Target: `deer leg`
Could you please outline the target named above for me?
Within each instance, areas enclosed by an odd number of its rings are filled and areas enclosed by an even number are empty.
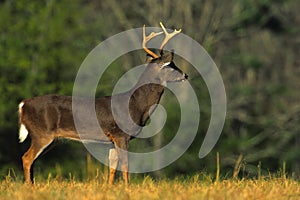
[[[121,162],[121,168],[123,176],[123,178],[125,182],[126,185],[130,184],[129,183],[128,165],[128,154],[127,149],[125,153],[125,151],[122,151],[122,158],[120,162]]]
[[[22,156],[22,160],[24,173],[25,181],[27,183],[33,183],[33,175],[31,172],[32,165],[34,161],[42,152],[53,140],[53,139],[46,140],[40,141],[41,140],[35,141],[33,138],[31,144],[31,145],[27,152]]]
[[[116,172],[118,164],[118,156],[115,148],[111,148],[113,149],[110,149],[109,154],[109,166],[110,170],[109,179],[109,184],[112,185],[114,181],[114,179]]]
[[[127,186],[129,183],[128,166],[128,141],[126,139],[122,139],[118,141],[119,142],[115,144],[117,145],[116,151],[117,149],[117,154],[119,159],[120,165],[125,183]]]

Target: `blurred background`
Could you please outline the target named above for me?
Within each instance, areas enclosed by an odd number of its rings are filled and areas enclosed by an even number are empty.
[[[205,84],[196,70],[181,59],[177,64],[191,77],[190,82],[195,90],[200,91],[198,95],[201,112],[201,120],[196,138],[186,153],[170,166],[149,174],[154,177],[174,177],[182,174],[189,175],[200,173],[215,174],[217,166],[216,155],[219,154],[221,176],[226,177],[236,176],[252,177],[285,171],[291,177],[300,178],[300,92],[300,30],[300,0],[222,0],[180,1],[162,0],[143,1],[91,0],[44,0],[40,1],[10,0],[0,0],[0,180],[12,172],[16,178],[22,179],[21,157],[31,143],[29,138],[23,144],[18,144],[18,121],[17,106],[22,99],[52,93],[72,95],[73,83],[80,65],[89,52],[98,44],[114,34],[133,28],[139,28],[143,26],[159,26],[160,20],[169,28],[182,28],[183,32],[201,44],[215,61],[223,78],[227,96],[227,115],[225,125],[218,143],[210,154],[202,159],[198,159],[198,153],[208,126],[210,117],[210,98]],[[67,177],[71,174],[82,180],[106,171],[106,167],[92,158],[80,143],[59,139],[50,146],[50,151],[41,155],[35,164],[35,174],[40,176]],[[176,132],[180,114],[178,103],[171,92],[167,91],[161,102],[165,107],[169,116],[162,133],[145,141],[141,139],[133,140],[130,144],[131,150],[146,151],[145,147],[158,148],[171,141]],[[145,63],[145,53],[141,50],[124,55],[112,63],[98,87],[97,96],[109,95],[119,77],[134,66]]]

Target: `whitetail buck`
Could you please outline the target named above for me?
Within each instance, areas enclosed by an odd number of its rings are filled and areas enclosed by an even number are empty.
[[[113,183],[118,163],[120,165],[125,183],[129,184],[128,169],[128,156],[127,152],[129,140],[139,133],[141,129],[136,130],[136,126],[133,127],[129,124],[126,128],[129,132],[127,133],[123,131],[124,129],[119,128],[113,116],[111,105],[111,100],[115,97],[120,104],[115,107],[123,107],[124,99],[129,98],[129,116],[135,124],[139,127],[144,127],[150,115],[153,111],[153,105],[158,104],[163,93],[165,84],[169,82],[183,81],[187,79],[187,75],[177,68],[173,61],[174,52],[163,52],[163,48],[170,39],[182,30],[176,31],[169,34],[160,22],[163,32],[153,33],[146,37],[144,25],[143,32],[143,40],[142,44],[143,48],[151,58],[147,60],[147,66],[145,70],[134,87],[127,92],[110,96],[95,99],[95,106],[97,118],[101,128],[95,126],[87,127],[86,132],[90,132],[90,138],[88,133],[85,138],[79,137],[79,133],[76,129],[72,112],[72,96],[51,95],[39,96],[24,100],[19,105],[19,123],[20,129],[19,136],[20,142],[23,142],[29,133],[31,140],[31,145],[27,152],[22,156],[23,168],[26,183],[33,183],[33,175],[31,172],[31,168],[34,161],[40,154],[54,139],[59,137],[76,140],[100,140],[106,142],[112,142],[116,148],[111,149],[109,155],[110,172],[109,177],[109,184]],[[165,34],[165,38],[162,43],[160,49],[160,56],[151,51],[146,47],[146,43],[154,37],[163,33]],[[91,102],[91,99],[80,97],[78,106],[85,110],[85,106]],[[95,133],[98,135],[96,138]],[[131,131],[135,133],[129,133]]]

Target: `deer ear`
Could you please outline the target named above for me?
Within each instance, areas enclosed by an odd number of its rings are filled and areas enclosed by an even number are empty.
[[[162,61],[165,63],[172,62],[174,57],[174,52],[172,51],[170,52],[165,52],[161,54]]]
[[[149,63],[155,58],[151,56],[152,55],[147,54],[146,59],[146,63]]]
[[[153,60],[157,58],[158,57],[155,57],[152,55],[148,53],[147,52],[146,59],[146,63],[149,63]],[[151,49],[153,48],[149,49],[153,52],[155,52],[155,49]]]

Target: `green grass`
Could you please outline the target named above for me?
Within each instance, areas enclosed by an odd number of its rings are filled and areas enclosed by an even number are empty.
[[[102,178],[96,178],[92,180],[82,181],[78,181],[72,178],[65,180],[58,178],[52,178],[50,177],[46,180],[38,180],[34,186],[23,184],[22,181],[14,180],[8,175],[1,183],[0,188],[0,199],[11,200],[32,199],[36,199],[40,200],[49,199],[53,200],[58,199],[84,200],[85,199],[139,199],[170,199],[174,200],[189,199],[203,199],[207,200],[212,199],[270,199],[274,200],[281,199],[300,199],[300,184],[298,181],[284,177],[279,178],[273,177],[262,177],[258,179],[232,179],[215,181],[209,176],[201,174],[186,178],[182,177],[170,180],[166,179],[160,180],[154,180],[150,177],[146,177],[142,179],[135,179],[134,177],[129,186],[125,186],[122,181],[118,181],[112,186],[108,185]]]

